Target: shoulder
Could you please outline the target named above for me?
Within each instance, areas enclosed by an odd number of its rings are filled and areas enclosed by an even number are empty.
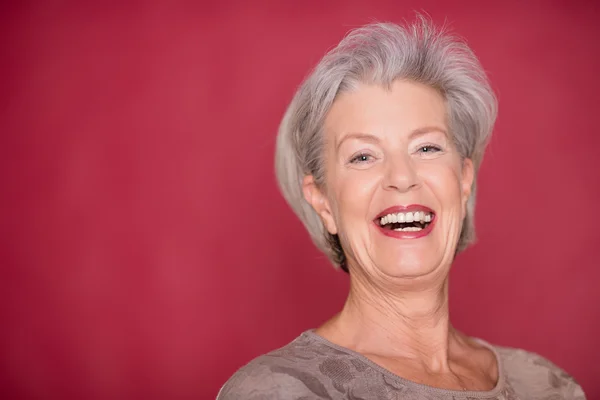
[[[538,354],[520,349],[498,346],[494,346],[501,359],[501,364],[507,380],[517,393],[528,396],[526,398],[547,398],[542,395],[551,396],[560,396],[560,398],[580,400],[585,398],[583,390],[573,377],[552,362]]]
[[[279,367],[273,363],[265,362],[265,355],[255,359],[237,371],[225,384],[220,391],[217,400],[236,400],[240,399],[259,400],[290,398],[300,398],[304,396],[314,396],[315,393],[311,392],[310,387],[318,388],[318,379],[311,386],[310,377],[303,377],[303,371],[293,368]]]
[[[320,370],[323,362],[336,354],[332,354],[335,350],[325,348],[302,335],[290,343],[279,349],[257,357],[241,368],[227,381],[220,391],[217,400],[255,399],[259,400],[296,398],[330,398],[329,391],[329,384]]]

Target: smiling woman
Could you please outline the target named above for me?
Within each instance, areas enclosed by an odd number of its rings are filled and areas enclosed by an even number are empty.
[[[478,60],[463,42],[434,28],[422,18],[412,25],[374,24],[352,31],[337,47],[327,54],[299,89],[287,111],[279,131],[276,164],[281,190],[317,245],[336,264],[350,274],[350,291],[343,310],[317,329],[307,331],[285,347],[258,358],[242,368],[223,386],[218,399],[296,399],[300,398],[421,399],[560,399],[584,399],[583,391],[569,375],[539,355],[516,349],[495,346],[454,329],[450,322],[448,308],[448,275],[456,253],[465,249],[474,239],[473,215],[477,172],[496,117],[496,100]]]
[[[433,271],[439,266],[449,267],[454,254],[473,181],[473,162],[459,155],[448,136],[445,100],[435,89],[423,84],[398,78],[387,88],[371,84],[357,84],[353,91],[340,94],[330,109],[324,124],[325,148],[325,185],[317,184],[313,175],[306,175],[303,179],[304,195],[324,223],[329,235],[339,235],[345,257],[353,262],[348,263],[348,268],[358,267],[351,275],[358,275],[371,266],[394,277],[408,276]],[[420,226],[421,214],[431,220],[424,229]],[[422,239],[418,240],[386,240],[380,233],[391,239]]]

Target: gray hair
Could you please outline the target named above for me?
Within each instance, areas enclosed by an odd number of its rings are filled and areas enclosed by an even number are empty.
[[[330,108],[338,95],[356,88],[359,83],[377,84],[389,89],[396,79],[405,79],[425,84],[439,91],[446,100],[449,126],[454,143],[460,155],[473,161],[476,176],[492,131],[497,112],[497,102],[484,71],[475,55],[464,41],[435,27],[421,15],[416,22],[403,27],[390,23],[375,23],[352,30],[337,46],[326,54],[298,89],[285,114],[278,131],[275,159],[276,174],[282,194],[305,226],[315,244],[336,265],[347,271],[346,259],[338,235],[331,235],[325,228],[320,218],[303,196],[302,183],[304,176],[312,175],[317,185],[324,185],[323,123]],[[475,240],[474,214],[476,185],[474,181],[456,251],[461,252]]]

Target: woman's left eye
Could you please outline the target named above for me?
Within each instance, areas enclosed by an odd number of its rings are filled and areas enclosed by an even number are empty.
[[[439,152],[442,150],[440,147],[433,145],[423,145],[425,146],[421,146],[418,150],[418,152],[428,154]]]

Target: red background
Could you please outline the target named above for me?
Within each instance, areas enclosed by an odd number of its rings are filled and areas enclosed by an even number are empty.
[[[131,2],[109,6],[82,2],[25,2],[0,5],[0,84],[2,277],[0,281],[0,388],[3,398],[86,399],[214,398],[223,382],[240,366],[261,353],[285,344],[305,329],[317,326],[341,307],[347,290],[347,277],[340,271],[334,271],[310,243],[308,236],[278,193],[273,174],[274,141],[278,123],[294,91],[308,71],[349,29],[371,21],[412,19],[412,10],[426,10],[437,23],[447,19],[455,31],[466,37],[488,71],[500,101],[499,121],[481,172],[477,219],[480,243],[458,258],[452,273],[451,306],[454,324],[468,333],[502,345],[520,347],[540,353],[576,376],[591,399],[600,397],[598,350],[600,331],[599,213],[600,185],[598,114],[600,86],[599,7],[590,2],[451,2],[347,1],[328,2],[216,3]]]

